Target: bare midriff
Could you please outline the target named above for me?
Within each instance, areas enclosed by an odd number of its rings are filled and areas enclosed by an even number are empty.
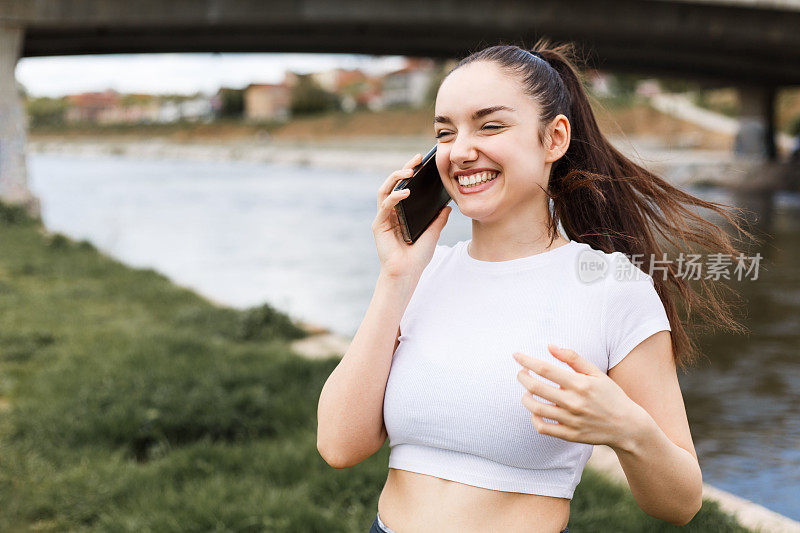
[[[565,498],[492,490],[405,470],[390,468],[386,483],[379,497],[378,511],[384,524],[397,533],[424,532],[474,532],[499,531],[511,533],[560,533],[567,526],[570,508],[570,500]]]

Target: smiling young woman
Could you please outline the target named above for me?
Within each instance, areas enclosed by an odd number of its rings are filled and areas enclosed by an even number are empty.
[[[645,257],[644,268],[664,252],[655,232],[691,252],[690,241],[722,253],[737,254],[726,233],[685,206],[713,209],[753,241],[722,204],[707,202],[681,191],[618,153],[599,131],[572,57],[572,47],[541,40],[531,52],[512,45],[492,46],[464,58],[444,79],[437,94],[434,127],[438,142],[436,162],[443,184],[464,215],[472,219],[472,238],[449,247],[436,244],[451,210],[448,206],[413,246],[403,243],[393,206],[408,193],[391,190],[420,159],[419,154],[387,179],[378,190],[378,211],[372,228],[382,269],[368,311],[345,356],[323,386],[318,409],[318,451],[328,463],[337,468],[352,467],[377,452],[389,438],[389,471],[371,532],[459,531],[560,532],[568,530],[570,501],[595,443],[615,449],[637,502],[644,512],[677,525],[688,523],[702,505],[702,479],[677,378],[677,367],[685,368],[697,358],[668,289],[677,290],[689,308],[713,324],[739,330],[726,305],[712,294],[698,296],[670,263],[665,281],[651,276],[627,259],[637,253]]]

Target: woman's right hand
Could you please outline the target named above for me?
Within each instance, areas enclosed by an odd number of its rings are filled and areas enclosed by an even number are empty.
[[[418,165],[422,158],[422,154],[418,154],[405,164],[401,170],[393,172],[379,188],[377,201],[378,211],[372,225],[372,229],[381,266],[381,271],[392,277],[419,276],[431,260],[441,232],[447,221],[452,210],[451,206],[445,206],[438,216],[412,245],[407,244],[403,239],[397,214],[394,208],[399,201],[410,196],[408,189],[393,191],[398,181],[412,176],[414,166]]]

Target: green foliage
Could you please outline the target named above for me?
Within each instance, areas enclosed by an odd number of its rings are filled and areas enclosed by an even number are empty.
[[[128,107],[144,105],[157,101],[157,97],[147,94],[122,94],[120,97],[120,104],[124,107]]]
[[[68,105],[65,98],[58,98],[58,99],[42,97],[31,99],[26,102],[26,110],[28,115],[30,127],[55,126],[63,125],[65,121],[65,116]]]
[[[699,83],[683,78],[660,78],[659,83],[662,89],[666,92],[675,93],[698,92],[702,89]]]
[[[55,361],[38,375],[12,413],[13,431],[10,438],[38,443],[43,447],[79,447],[87,443],[125,451],[129,457],[138,461],[147,461],[175,447],[200,440],[239,442],[263,437],[270,438],[307,428],[317,406],[308,400],[308,381],[322,385],[326,376],[317,368],[310,367],[286,351],[280,343],[268,344],[257,350],[215,347],[188,334],[153,333],[135,345],[108,347],[102,360],[81,357],[66,361]]]
[[[339,96],[325,90],[314,80],[310,74],[305,75],[298,75],[298,80],[291,90],[291,102],[290,107],[292,116],[312,115],[339,109],[340,105]]]
[[[439,88],[447,75],[448,71],[445,64],[442,62],[438,62],[435,70],[435,74],[431,77],[431,80],[426,90],[426,95],[424,101],[424,106],[430,107],[432,110],[435,106],[435,103]]]
[[[23,330],[18,332],[11,332],[5,333],[0,336],[0,361],[21,362],[27,361],[33,358],[38,352],[51,345],[55,342],[55,337],[50,331],[27,331]]]
[[[95,251],[98,249],[89,241],[84,239],[79,241],[78,240],[77,246],[81,249],[87,251]]]
[[[737,117],[739,114],[739,106],[738,102],[720,102],[712,99],[707,91],[702,90],[691,93],[691,100],[696,105],[725,115],[731,117]]]
[[[277,337],[288,339],[298,339],[307,336],[306,331],[294,324],[284,313],[275,310],[269,303],[265,304],[247,311],[240,323],[237,338],[244,341],[255,340],[266,340]]]
[[[627,108],[637,103],[641,98],[636,93],[636,87],[641,78],[640,76],[616,73],[618,74],[607,74],[608,78],[608,85],[609,93],[601,95],[593,93],[590,85],[585,85],[587,91],[598,99],[607,108],[612,109]]]
[[[71,244],[69,238],[64,235],[60,233],[54,233],[48,238],[47,244],[50,248],[55,249],[61,249],[68,248]]]
[[[244,112],[244,90],[228,88],[221,88],[218,93],[220,97],[220,117],[242,117]]]
[[[787,128],[787,133],[791,136],[796,136],[800,135],[800,115],[797,115],[789,120],[789,124]]]
[[[11,204],[4,202],[0,202],[0,226],[5,225],[29,225],[37,223],[39,220],[28,214],[24,206],[16,204]]]

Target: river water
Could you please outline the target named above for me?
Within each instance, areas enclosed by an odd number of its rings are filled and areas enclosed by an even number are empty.
[[[376,190],[389,173],[346,171],[261,163],[134,159],[115,156],[33,154],[28,157],[31,187],[41,200],[43,222],[52,231],[91,241],[102,251],[131,266],[155,268],[180,285],[191,288],[217,302],[241,308],[268,302],[295,317],[352,337],[360,324],[371,297],[380,267],[370,228],[376,209]],[[760,227],[771,235],[763,245],[748,250],[748,255],[762,254],[757,276],[729,282],[744,298],[748,335],[706,334],[695,337],[708,359],[679,378],[704,481],[800,521],[800,366],[797,355],[800,344],[800,194],[780,193],[762,205],[753,197],[735,198],[721,189],[689,190],[701,197],[758,210]],[[470,237],[471,223],[454,207],[439,243],[450,245]]]

